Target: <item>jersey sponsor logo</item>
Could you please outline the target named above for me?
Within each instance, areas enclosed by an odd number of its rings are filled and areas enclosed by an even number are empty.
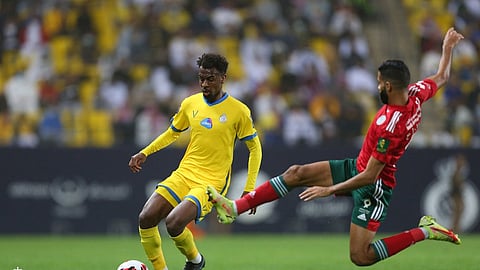
[[[223,113],[219,118],[219,122],[222,123],[228,122],[227,121],[227,117],[225,113]]]
[[[211,129],[213,127],[213,123],[211,118],[207,118],[203,119],[200,123],[200,125],[208,129]]]
[[[193,118],[195,118],[199,111],[198,110],[194,110],[192,113]]]
[[[390,141],[384,138],[379,138],[377,144],[376,151],[380,153],[386,153],[389,145]]]

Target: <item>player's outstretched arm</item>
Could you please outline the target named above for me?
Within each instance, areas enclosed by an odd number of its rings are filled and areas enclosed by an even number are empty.
[[[437,73],[427,78],[432,80],[436,82],[438,89],[445,85],[448,80],[450,76],[451,64],[452,62],[453,50],[460,40],[461,40],[465,37],[459,33],[452,27],[448,29],[447,33],[445,34],[442,46],[442,53],[438,68]]]

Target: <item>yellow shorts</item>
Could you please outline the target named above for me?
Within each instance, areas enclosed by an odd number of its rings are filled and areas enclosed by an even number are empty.
[[[163,197],[175,208],[182,200],[188,200],[194,203],[197,207],[196,223],[197,222],[201,221],[207,214],[211,212],[213,204],[209,202],[206,190],[207,185],[205,182],[199,183],[188,179],[179,173],[174,172],[167,178],[158,184],[155,192]]]

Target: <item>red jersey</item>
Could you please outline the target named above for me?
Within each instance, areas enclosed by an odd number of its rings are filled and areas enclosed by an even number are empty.
[[[380,178],[385,185],[392,188],[396,185],[395,175],[397,162],[404,153],[417,129],[421,120],[421,105],[436,94],[437,90],[437,86],[435,82],[429,79],[426,79],[413,84],[408,85],[409,95],[409,99],[407,104],[403,106],[385,105],[378,111],[368,130],[361,149],[357,159],[357,169],[360,173],[366,168],[369,158],[372,156],[378,160],[385,163],[385,167],[380,174]]]

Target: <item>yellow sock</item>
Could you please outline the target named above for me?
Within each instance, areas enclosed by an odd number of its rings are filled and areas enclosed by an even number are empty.
[[[192,260],[196,258],[199,253],[194,241],[193,235],[189,229],[185,228],[183,232],[177,236],[175,237],[171,237],[174,242],[176,246],[180,251],[180,252],[186,256],[187,260]]]
[[[161,239],[158,227],[155,226],[151,228],[145,229],[139,228],[139,234],[141,239],[141,243],[149,260],[150,260],[155,270],[162,270],[167,269],[165,260],[161,246]]]

